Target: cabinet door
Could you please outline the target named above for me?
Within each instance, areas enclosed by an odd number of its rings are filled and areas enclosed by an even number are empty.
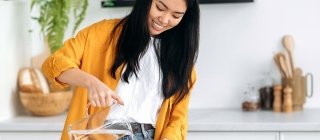
[[[187,140],[279,140],[279,133],[277,132],[188,132],[188,135]]]
[[[320,132],[281,132],[280,135],[280,139],[283,140],[320,140]]]
[[[61,133],[55,132],[0,132],[0,140],[59,140],[61,135]]]

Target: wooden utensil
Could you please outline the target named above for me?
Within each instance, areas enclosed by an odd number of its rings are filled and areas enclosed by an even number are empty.
[[[295,68],[293,57],[294,45],[294,41],[292,36],[290,35],[285,35],[283,38],[283,45],[286,50],[288,52],[290,59],[290,63],[292,72],[292,74]]]
[[[275,54],[274,57],[273,57],[277,67],[280,72],[281,76],[281,77],[285,77],[285,74],[282,69],[280,65],[279,59],[277,58],[277,54]]]
[[[287,67],[284,56],[280,55],[278,57],[280,63],[281,69],[282,69],[284,73],[286,78],[290,78],[290,77]]]
[[[283,53],[281,53],[281,56],[282,54],[285,59],[285,61],[287,68],[288,73],[291,78],[293,77],[293,71],[290,59],[289,53],[286,51]]]
[[[299,68],[295,68],[294,71],[293,77],[292,94],[293,110],[295,111],[299,111],[303,109],[303,104],[305,103],[305,99],[306,97],[305,93],[303,89],[305,87],[304,84],[305,84],[303,75],[302,74],[302,70]]]

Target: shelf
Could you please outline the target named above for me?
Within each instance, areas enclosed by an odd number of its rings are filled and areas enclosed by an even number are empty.
[[[101,1],[101,5],[103,8],[110,7],[121,7],[132,6],[134,4],[134,0],[111,0],[107,2],[105,1]],[[199,3],[202,4],[207,4],[212,3],[210,4],[217,3],[239,3],[248,2],[252,2],[255,0],[199,0]]]

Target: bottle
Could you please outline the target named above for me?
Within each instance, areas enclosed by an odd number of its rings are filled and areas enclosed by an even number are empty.
[[[259,109],[260,108],[259,103],[259,95],[257,90],[256,87],[250,84],[249,83],[247,88],[244,92],[243,100],[242,105],[243,112],[244,111],[255,111]]]
[[[278,84],[274,86],[274,90],[273,94],[274,94],[273,111],[276,112],[280,112],[282,111],[281,107],[282,109],[282,85],[280,84]]]
[[[262,110],[272,110],[273,108],[273,102],[274,98],[273,91],[273,81],[269,74],[270,73],[265,73],[263,77],[263,79],[261,85],[262,85],[260,89],[259,88],[260,100],[260,105]]]
[[[293,110],[292,104],[293,106],[292,99],[292,89],[288,84],[284,89],[283,91],[284,93],[283,109],[284,112],[292,112]]]

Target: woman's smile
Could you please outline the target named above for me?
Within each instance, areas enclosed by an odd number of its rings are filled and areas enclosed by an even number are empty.
[[[153,23],[154,27],[153,25],[154,29],[155,29],[159,31],[163,29],[164,27],[160,25],[153,20]]]

